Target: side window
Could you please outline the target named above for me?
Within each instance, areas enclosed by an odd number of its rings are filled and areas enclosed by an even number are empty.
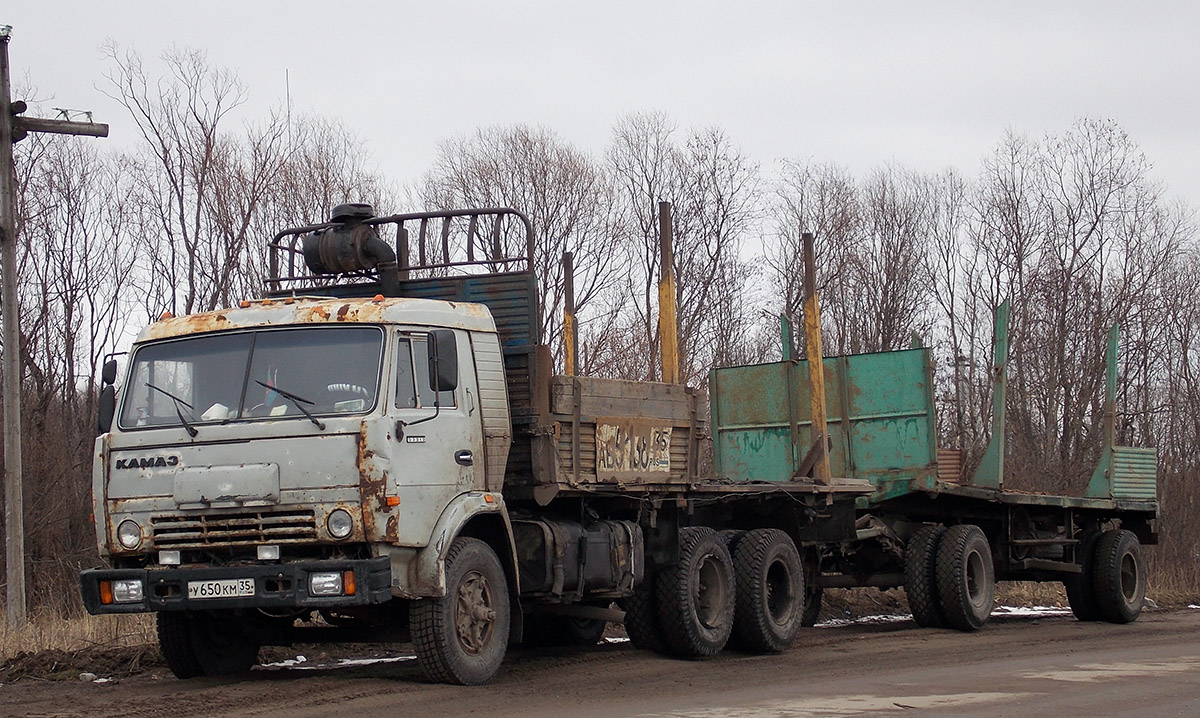
[[[417,408],[417,401],[413,371],[412,348],[412,341],[408,338],[401,338],[399,342],[397,354],[397,366],[396,375],[397,379],[396,400],[396,408]]]
[[[411,334],[400,338],[397,354],[397,371],[396,408],[432,408],[434,404],[434,393],[429,384],[429,345],[425,334]],[[457,406],[454,391],[441,391],[438,396],[438,403],[441,408],[452,408]]]

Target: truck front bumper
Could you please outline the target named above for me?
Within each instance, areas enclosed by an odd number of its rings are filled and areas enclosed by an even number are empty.
[[[181,567],[142,569],[90,569],[80,572],[81,590],[84,605],[90,614],[132,613],[156,611],[213,610],[245,608],[290,609],[320,608],[377,604],[390,600],[390,562],[386,556],[368,559],[346,560],[321,560],[219,567]],[[336,595],[313,595],[311,579],[314,574],[341,574],[344,592]],[[112,584],[123,581],[141,581],[141,596],[132,600],[119,600],[129,595],[114,595]],[[222,581],[237,595],[201,597],[200,587],[212,587]],[[353,580],[353,593],[348,587]],[[248,581],[253,583],[251,595]]]

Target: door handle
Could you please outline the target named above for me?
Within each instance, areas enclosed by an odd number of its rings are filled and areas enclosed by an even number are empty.
[[[473,466],[473,453],[469,450],[460,450],[455,452],[454,459],[459,465],[466,466]]]

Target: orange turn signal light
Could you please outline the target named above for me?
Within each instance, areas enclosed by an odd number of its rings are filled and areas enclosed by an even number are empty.
[[[389,507],[394,507],[400,505],[400,500],[398,496],[386,496],[386,505]]]
[[[384,296],[381,294],[377,294],[373,297],[373,301],[377,303],[381,302],[384,300]]]
[[[356,591],[355,575],[353,570],[344,571],[343,578],[343,586],[344,594],[348,596],[355,595]]]
[[[495,498],[490,494],[485,494],[484,497],[485,502],[490,504],[495,502]]]
[[[102,604],[107,605],[113,603],[113,595],[112,586],[110,581],[102,581],[99,583],[100,599]]]

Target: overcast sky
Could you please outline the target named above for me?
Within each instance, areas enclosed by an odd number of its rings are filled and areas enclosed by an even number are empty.
[[[521,123],[545,126],[599,156],[615,119],[631,111],[664,110],[683,127],[718,125],[768,171],[778,157],[838,162],[859,174],[887,161],[929,172],[952,166],[971,176],[1007,129],[1036,136],[1066,130],[1077,117],[1114,118],[1144,150],[1170,194],[1200,208],[1200,6],[1199,2],[799,2],[525,2],[351,2],[338,11],[331,2],[96,2],[11,0],[0,11],[0,23],[14,26],[10,50],[14,85],[34,85],[46,106],[88,109],[112,128],[109,143],[133,143],[135,130],[123,111],[100,92],[108,66],[98,47],[108,38],[140,52],[149,64],[168,46],[204,49],[213,65],[235,68],[251,92],[243,117],[261,116],[290,89],[293,108],[337,117],[362,137],[383,174],[398,183],[415,181],[431,162],[438,140],[482,126]]]

